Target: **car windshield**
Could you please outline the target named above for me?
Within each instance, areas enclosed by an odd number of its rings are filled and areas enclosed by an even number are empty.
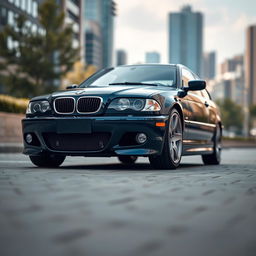
[[[147,85],[158,86],[156,85],[174,87],[176,82],[176,68],[169,65],[143,65],[139,66],[121,66],[102,70],[96,73],[92,76],[83,82],[79,87],[97,86],[101,87],[102,86],[117,85],[121,84],[122,85]]]

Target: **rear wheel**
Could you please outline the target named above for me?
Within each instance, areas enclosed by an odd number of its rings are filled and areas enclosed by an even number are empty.
[[[221,130],[219,125],[217,125],[214,138],[214,144],[213,153],[209,155],[202,155],[202,159],[204,164],[207,165],[219,165],[221,160]]]
[[[64,161],[66,157],[64,156],[59,156],[51,154],[43,154],[45,155],[33,156],[29,156],[32,163],[37,166],[40,167],[59,167]]]
[[[119,161],[124,164],[129,165],[131,165],[135,163],[137,159],[137,157],[135,156],[118,156]]]
[[[149,157],[150,164],[156,169],[174,169],[178,167],[180,163],[181,159],[182,151],[182,144],[183,134],[182,123],[181,118],[179,112],[175,109],[174,108],[171,112],[169,122],[166,133],[164,145],[162,153],[160,156],[153,156]]]

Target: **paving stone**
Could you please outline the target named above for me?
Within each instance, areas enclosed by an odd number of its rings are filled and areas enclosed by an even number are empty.
[[[229,149],[223,151],[223,161],[221,166],[204,166],[200,157],[184,157],[180,168],[176,170],[152,170],[146,158],[140,158],[137,164],[130,168],[122,165],[114,158],[94,158],[68,157],[62,167],[53,169],[35,168],[29,161],[27,157],[20,154],[0,154],[0,256],[50,255],[57,256],[90,255],[118,256],[122,255],[197,256],[201,255],[214,256],[230,255],[235,256],[254,256],[256,247],[256,149]]]

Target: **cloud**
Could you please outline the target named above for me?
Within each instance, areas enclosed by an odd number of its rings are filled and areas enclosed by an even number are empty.
[[[167,57],[168,51],[167,47],[168,41],[168,13],[180,10],[180,7],[188,3],[191,4],[194,10],[203,12],[205,20],[204,35],[204,42],[205,50],[217,50],[220,62],[225,58],[244,52],[245,29],[247,25],[256,22],[256,18],[254,12],[247,10],[253,8],[253,4],[256,8],[256,2],[252,1],[253,3],[249,9],[247,2],[240,0],[233,1],[229,0],[182,0],[178,1],[164,0],[117,0],[118,15],[116,19],[115,43],[117,48],[125,48],[128,52],[128,58],[130,63],[144,61],[144,55],[146,51],[156,50],[161,53],[163,62],[167,61]]]
[[[244,30],[245,27],[249,24],[251,24],[256,21],[256,19],[254,19],[251,17],[250,17],[244,13],[242,13],[233,24],[232,28],[234,29],[232,30],[239,31]]]
[[[158,30],[164,30],[163,21],[163,20],[158,17],[154,14],[156,13],[151,10],[146,8],[145,9],[142,3],[140,3],[133,6],[127,10],[122,18],[122,24],[127,28],[131,28],[135,30],[151,31]]]

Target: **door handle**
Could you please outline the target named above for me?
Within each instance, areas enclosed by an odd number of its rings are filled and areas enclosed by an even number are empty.
[[[206,100],[204,104],[206,107],[209,107],[209,104]]]

